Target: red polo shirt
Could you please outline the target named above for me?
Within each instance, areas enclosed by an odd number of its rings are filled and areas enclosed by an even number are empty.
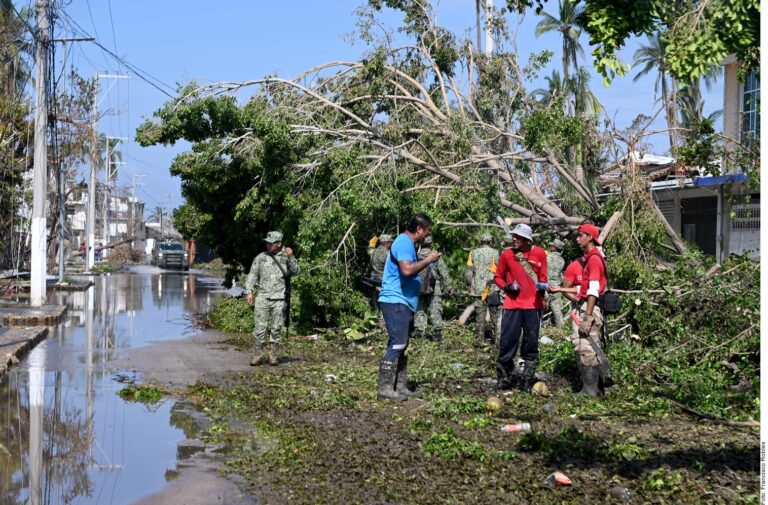
[[[605,265],[604,260],[597,247],[596,247],[584,256],[585,262],[579,295],[582,302],[588,299],[587,293],[589,286],[589,281],[595,280],[599,280],[599,292],[601,296],[605,292],[607,283]]]
[[[501,254],[494,278],[496,285],[503,290],[505,285],[516,279],[520,286],[520,291],[515,296],[507,291],[503,309],[541,309],[545,308],[544,292],[537,292],[535,284],[515,256],[513,249],[506,249]],[[547,282],[547,259],[545,250],[537,246],[532,246],[531,250],[522,255],[532,268],[540,282]]]

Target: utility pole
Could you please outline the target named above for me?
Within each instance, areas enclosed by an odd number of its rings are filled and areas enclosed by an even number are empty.
[[[166,224],[167,228],[169,223],[170,224],[171,212],[171,199],[172,195],[169,193],[168,195],[167,193],[168,201],[168,206],[167,208],[168,220],[170,222]]]
[[[30,305],[34,307],[42,306],[46,298],[47,257],[46,252],[47,245],[46,234],[47,154],[47,119],[48,115],[47,96],[47,64],[49,23],[48,14],[48,0],[36,0],[36,11],[38,23],[36,41],[36,104],[34,128],[35,134],[33,176],[33,204],[31,233],[32,237],[31,252],[31,277],[30,288],[31,294]]]
[[[115,79],[112,85],[105,91],[105,98],[117,79],[129,79],[130,75],[120,74],[101,74],[97,72],[95,75],[95,85],[93,101],[92,120],[91,125],[92,131],[91,154],[91,167],[88,192],[89,198],[87,219],[88,251],[86,259],[86,272],[90,272],[95,263],[95,237],[96,201],[98,161],[98,142],[97,125],[98,115],[97,111],[102,101],[97,102],[99,86],[99,79],[104,78]]]
[[[144,185],[144,183],[136,181],[145,176],[145,174],[132,174],[131,195],[129,202],[129,206],[128,235],[133,238],[132,247],[136,244],[135,240],[138,235],[142,237],[141,241],[142,245],[144,242],[143,238],[144,234],[137,233],[141,221],[138,210],[138,200],[136,196],[136,187]]]
[[[99,82],[97,73],[95,83],[93,101],[91,127],[91,161],[90,174],[88,188],[88,208],[86,228],[87,242],[87,250],[85,270],[87,273],[94,267],[95,261],[95,202],[97,165],[98,161],[97,130],[97,115],[96,111],[97,105],[96,101],[98,94]]]
[[[103,226],[103,233],[105,244],[110,243],[111,236],[111,232],[109,220],[110,202],[113,199],[109,196],[111,191],[110,182],[113,178],[112,165],[117,165],[123,163],[111,161],[110,142],[112,140],[117,140],[119,141],[128,140],[128,137],[105,136],[105,196],[104,203]],[[108,250],[104,249],[102,254],[105,254]]]
[[[493,0],[485,0],[485,55],[490,58],[493,54],[494,50],[494,40],[493,40],[491,23],[493,14]]]

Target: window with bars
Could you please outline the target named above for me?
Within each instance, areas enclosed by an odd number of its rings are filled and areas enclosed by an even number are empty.
[[[743,87],[741,104],[742,120],[742,129],[741,133],[743,141],[747,142],[759,139],[760,129],[760,114],[759,110],[760,94],[760,84],[756,72],[752,72],[747,76]]]
[[[732,230],[760,230],[760,208],[759,204],[747,204],[745,205],[737,205],[733,207],[733,216],[731,220]]]

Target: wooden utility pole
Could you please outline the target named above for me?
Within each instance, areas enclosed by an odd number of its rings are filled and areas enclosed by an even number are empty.
[[[48,0],[36,0],[36,10],[38,25],[37,29],[35,58],[37,67],[35,87],[36,93],[36,103],[34,127],[35,131],[34,148],[33,181],[33,202],[31,232],[32,237],[30,269],[31,273],[30,294],[31,292],[30,305],[36,307],[42,306],[45,302],[46,296],[47,258],[46,250],[47,242],[46,236],[47,224],[46,220],[47,184],[47,120],[48,114],[47,91],[47,66],[49,22],[48,15]]]

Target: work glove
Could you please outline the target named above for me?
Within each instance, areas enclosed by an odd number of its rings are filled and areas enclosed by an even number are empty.
[[[579,334],[583,336],[589,336],[589,334],[594,322],[594,315],[586,315],[586,314],[582,316],[579,326]]]
[[[545,291],[549,288],[549,284],[546,282],[542,282],[540,281],[536,283],[536,290],[539,291]]]
[[[509,292],[507,293],[515,294],[519,293],[520,289],[520,287],[519,283],[515,280],[511,283],[507,283],[504,288],[504,291]]]

